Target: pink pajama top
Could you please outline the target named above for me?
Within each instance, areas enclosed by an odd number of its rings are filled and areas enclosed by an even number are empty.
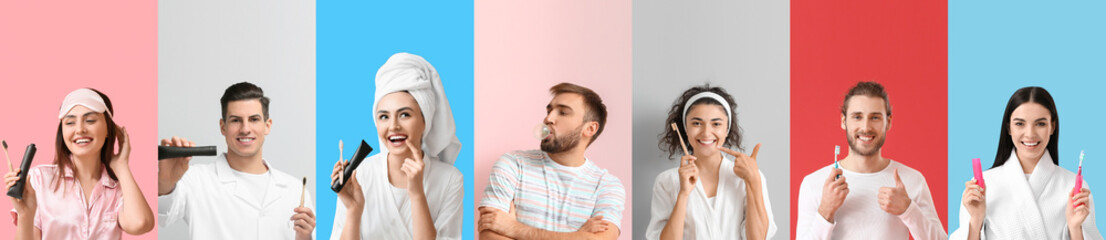
[[[34,227],[42,231],[42,239],[120,239],[122,230],[118,222],[118,217],[123,205],[122,193],[116,181],[111,179],[107,173],[106,168],[102,172],[99,182],[94,186],[87,203],[80,183],[74,176],[70,168],[64,169],[63,177],[59,178],[60,182],[55,191],[54,177],[57,173],[57,165],[50,164],[36,166],[30,169],[27,181],[34,188],[37,201],[37,209],[34,221]],[[11,212],[13,218],[13,222],[17,222],[17,214],[14,208]]]

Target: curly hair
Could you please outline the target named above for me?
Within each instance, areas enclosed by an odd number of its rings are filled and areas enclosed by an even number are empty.
[[[669,111],[665,126],[664,131],[658,135],[660,140],[658,145],[661,150],[667,152],[670,159],[682,151],[680,148],[681,141],[686,144],[689,154],[694,154],[686,133],[683,114],[684,110],[684,106],[691,97],[702,92],[711,92],[720,95],[727,103],[730,107],[731,111],[727,136],[723,143],[723,147],[735,147],[740,150],[744,150],[741,144],[742,136],[742,131],[738,123],[736,109],[737,111],[737,105],[732,96],[720,87],[714,87],[708,83],[703,85],[693,87],[687,90],[674,102]],[[723,103],[721,103],[712,98],[700,98],[691,104],[690,107],[706,104],[722,106]],[[681,134],[678,134],[669,127],[672,123],[676,123]]]

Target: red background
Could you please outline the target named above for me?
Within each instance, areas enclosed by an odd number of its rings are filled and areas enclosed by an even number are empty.
[[[804,176],[831,163],[829,158],[833,144],[847,147],[844,131],[840,127],[840,107],[847,90],[860,81],[875,81],[884,85],[892,105],[892,124],[881,154],[923,172],[932,193],[936,209],[947,231],[947,61],[947,3],[943,1],[866,1],[792,1],[791,8],[791,172],[791,235],[795,236],[799,187]],[[844,148],[840,157],[844,157],[847,152]]]

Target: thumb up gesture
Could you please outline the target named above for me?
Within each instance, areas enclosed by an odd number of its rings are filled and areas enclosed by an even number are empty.
[[[894,172],[895,187],[880,187],[878,196],[880,208],[884,211],[894,215],[901,215],[908,208],[911,203],[911,200],[907,194],[905,187],[900,177],[897,169],[895,169]]]

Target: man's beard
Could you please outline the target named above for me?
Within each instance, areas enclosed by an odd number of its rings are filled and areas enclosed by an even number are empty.
[[[881,148],[885,141],[885,135],[881,135],[877,138],[874,138],[874,144],[873,148],[869,151],[865,152],[860,150],[856,145],[856,141],[855,136],[858,134],[847,134],[846,138],[851,150],[862,156],[871,156],[877,153]]]
[[[582,131],[584,125],[582,125],[576,129],[568,134],[563,136],[555,136],[551,138],[545,139],[541,142],[540,149],[545,152],[554,154],[564,152],[572,149],[576,147],[580,142],[580,138]]]

